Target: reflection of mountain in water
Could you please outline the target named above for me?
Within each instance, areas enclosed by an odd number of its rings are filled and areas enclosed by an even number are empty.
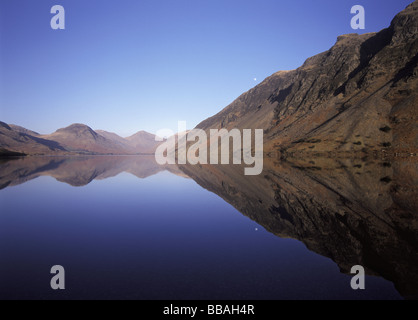
[[[82,156],[80,157],[34,157],[17,159],[0,163],[0,190],[6,187],[20,184],[41,176],[51,176],[61,182],[67,183],[73,186],[84,186],[96,179],[104,179],[115,176],[123,172],[128,172],[142,179],[149,177],[165,170],[169,171],[176,175],[185,176],[175,165],[160,166],[156,163],[154,156]]]
[[[344,273],[348,273],[353,265],[362,264],[369,274],[381,276],[393,282],[400,293],[406,297],[418,297],[418,182],[416,162],[395,162],[391,163],[320,159],[290,162],[276,162],[272,159],[265,159],[264,172],[258,176],[245,176],[242,166],[209,165],[201,166],[158,166],[153,156],[89,156],[85,157],[30,157],[0,163],[0,189],[20,184],[43,175],[47,175],[74,186],[83,186],[96,179],[103,179],[115,176],[122,172],[128,172],[140,178],[145,178],[165,170],[181,176],[192,178],[203,187],[215,193],[234,206],[241,212],[279,237],[290,237],[302,241],[311,250],[334,260]]]
[[[272,160],[267,160],[262,176],[243,176],[243,168],[238,166],[182,166],[181,169],[203,187],[215,193],[234,206],[241,212],[278,236],[295,238],[305,243],[309,249],[334,260],[339,266],[342,272],[349,273],[352,266],[359,264],[364,266],[369,274],[381,276],[393,282],[400,293],[406,297],[418,297],[418,198],[417,163],[400,162],[392,163],[337,161],[316,159],[305,163],[276,163]]]

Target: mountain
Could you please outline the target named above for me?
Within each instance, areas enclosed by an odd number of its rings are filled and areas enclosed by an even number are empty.
[[[43,136],[45,138],[49,140],[55,141],[66,148],[67,151],[105,154],[129,154],[130,152],[118,144],[111,140],[105,138],[97,133],[89,127],[83,124],[73,124],[65,128],[59,129],[52,134]]]
[[[10,126],[4,122],[0,122],[0,155],[17,155],[14,153],[23,154],[60,154],[66,151],[64,147],[57,142],[42,138],[38,136],[33,136],[24,132],[29,132],[29,130],[26,131],[21,129],[15,130],[13,126]]]
[[[277,72],[249,91],[245,93],[219,113],[199,124],[197,128],[208,130],[214,128],[265,129],[265,149],[278,150],[282,155],[307,154],[351,154],[355,152],[367,153],[384,151],[401,152],[417,152],[418,148],[417,130],[418,100],[417,66],[418,62],[418,1],[415,1],[393,19],[390,27],[379,32],[360,35],[350,34],[338,37],[336,44],[329,50],[310,58],[299,68],[295,70]]]
[[[26,128],[17,125],[11,124],[9,124],[9,127],[15,131],[17,132],[26,134],[31,136],[38,137],[40,136],[40,134],[34,131],[26,129]]]
[[[126,149],[131,149],[132,147],[129,142],[125,138],[121,137],[115,133],[106,131],[104,130],[95,130],[95,132],[109,140],[110,140],[122,147]],[[134,152],[134,150],[131,151]]]
[[[102,130],[95,131],[104,137],[117,143],[121,146],[134,153],[149,154],[153,154],[160,143],[161,142],[155,141],[155,135],[152,134],[145,131],[140,131],[130,137],[124,138],[114,133],[109,132]]]
[[[144,131],[140,131],[135,134],[131,136],[126,138],[127,141],[129,141],[130,145],[134,147],[137,150],[141,150],[141,152],[146,153],[150,153],[150,154],[154,153],[157,147],[160,143],[155,141],[155,135],[149,133]]]
[[[329,50],[308,59],[296,70],[277,72],[257,86],[242,95],[218,114],[200,123],[197,127],[207,130],[214,128],[264,129],[265,150],[278,152],[284,157],[298,155],[351,155],[355,153],[367,154],[380,152],[409,154],[418,152],[418,79],[418,0],[396,16],[388,28],[376,33],[343,35],[338,38],[336,44]],[[142,131],[125,139],[114,134],[103,131],[96,132],[83,124],[75,124],[49,135],[41,135],[18,126],[10,126],[3,123],[0,127],[0,146],[4,151],[21,152],[31,154],[54,154],[62,152],[76,153],[121,154],[153,153],[158,145],[153,135]]]
[[[38,133],[17,125],[10,125],[0,121],[0,156],[35,155],[60,155],[83,154],[104,154],[125,155],[152,154],[155,150],[159,143],[155,141],[155,135],[141,131],[131,137],[125,139],[114,133],[101,130],[95,131],[86,125],[82,124],[73,124],[65,128],[59,129],[51,134],[42,135]]]

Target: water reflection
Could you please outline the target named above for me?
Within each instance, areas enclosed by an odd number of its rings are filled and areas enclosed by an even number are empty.
[[[417,162],[400,162],[329,160],[296,160],[292,162],[280,162],[266,158],[263,173],[258,176],[244,176],[242,166],[159,166],[152,157],[97,157],[38,157],[18,159],[0,162],[0,189],[14,186],[45,175],[53,177],[57,180],[75,186],[84,186],[96,179],[104,179],[115,176],[122,172],[127,172],[143,179],[165,170],[177,175],[191,178],[204,188],[218,195],[237,209],[272,233],[282,238],[292,238],[302,241],[310,250],[333,260],[339,267],[342,273],[348,273],[353,265],[363,265],[369,275],[377,275],[393,282],[400,294],[407,298],[416,298],[418,294],[418,193]]]
[[[337,263],[342,273],[349,273],[352,265],[364,265],[368,274],[380,276],[392,281],[399,292],[406,298],[418,298],[418,166],[416,162],[394,162],[351,160],[333,160],[327,159],[293,160],[293,162],[278,162],[272,159],[266,159],[263,175],[251,177],[242,176],[243,169],[236,166],[183,166],[182,170],[202,186],[220,196],[240,211],[279,237],[297,239],[303,242],[310,250],[330,258]]]
[[[78,157],[41,157],[19,158],[11,160],[0,160],[0,190],[9,186],[13,186],[21,184],[41,176],[50,176],[61,182],[74,186],[84,186],[96,179],[104,179],[116,176],[124,171],[130,173],[141,179],[144,179],[165,170],[172,172],[174,174],[186,177],[183,172],[179,170],[177,166],[171,165],[161,166],[156,163],[154,156],[82,156]]]

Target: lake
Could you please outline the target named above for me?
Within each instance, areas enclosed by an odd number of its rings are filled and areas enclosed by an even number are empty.
[[[261,176],[245,177],[241,166],[158,166],[152,156],[88,156],[82,157],[33,157],[0,162],[0,299],[269,299],[399,299],[416,297],[418,292],[418,225],[416,191],[416,162],[399,162],[331,160],[283,162],[267,159]],[[365,290],[352,290],[350,268],[361,264],[366,269]],[[65,290],[51,290],[51,268],[56,264],[65,268]]]

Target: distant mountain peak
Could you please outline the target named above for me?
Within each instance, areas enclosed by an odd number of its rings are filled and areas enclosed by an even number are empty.
[[[60,131],[79,131],[86,130],[94,132],[94,130],[88,126],[84,124],[78,123],[74,123],[64,128],[58,129],[57,132]]]
[[[142,130],[138,132],[126,138],[126,139],[131,140],[133,140],[139,138],[145,138],[154,140],[155,139],[155,135],[143,130]]]
[[[59,129],[54,133],[50,136],[57,135],[65,136],[68,139],[75,139],[76,136],[78,139],[82,137],[84,138],[98,140],[99,136],[93,129],[86,125],[78,123],[76,123],[61,129]]]
[[[47,155],[58,154],[109,154],[126,155],[153,154],[159,144],[155,139],[154,135],[145,131],[140,131],[128,138],[123,138],[114,133],[102,130],[95,131],[90,127],[81,123],[75,123],[63,128],[56,130],[53,134],[41,135],[18,125],[9,125],[0,121],[0,148],[5,149],[0,154],[13,154],[13,152],[23,152],[27,154],[43,154]]]

